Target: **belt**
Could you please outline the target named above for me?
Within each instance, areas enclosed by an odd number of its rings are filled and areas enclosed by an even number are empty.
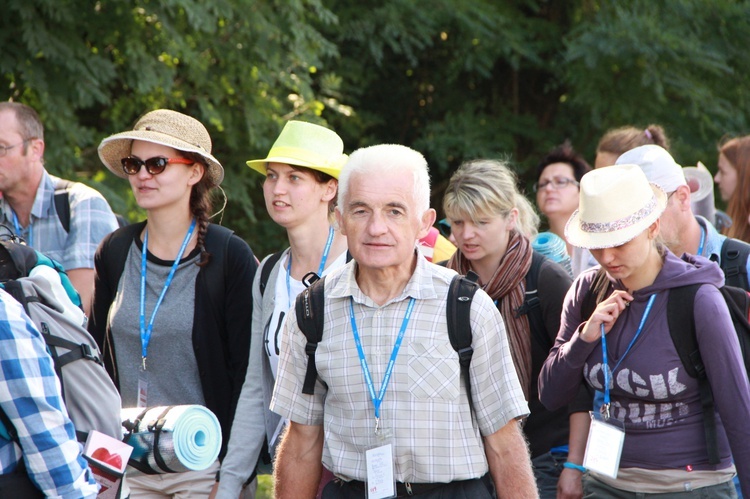
[[[396,497],[410,497],[426,493],[448,485],[463,482],[461,481],[453,481],[455,482],[441,483],[422,483],[396,482]],[[355,480],[347,482],[341,481],[342,486],[348,486],[358,491],[364,492],[366,490],[364,482]],[[470,480],[463,480],[466,481],[472,481],[478,479],[472,479]]]

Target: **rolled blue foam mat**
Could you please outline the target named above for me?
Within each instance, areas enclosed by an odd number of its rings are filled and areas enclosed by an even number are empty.
[[[163,473],[204,470],[213,464],[218,457],[222,441],[221,427],[215,415],[208,409],[199,405],[183,405],[171,407],[127,408],[122,410],[123,426],[134,429],[126,442],[134,448],[130,461],[131,466],[149,468],[156,473]],[[158,422],[163,422],[157,445],[155,445]],[[161,457],[165,467],[160,466],[157,454]]]

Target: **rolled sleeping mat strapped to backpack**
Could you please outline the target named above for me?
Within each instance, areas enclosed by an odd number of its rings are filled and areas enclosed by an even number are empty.
[[[572,268],[571,259],[567,252],[566,242],[557,235],[551,232],[542,232],[537,235],[532,242],[532,248],[546,257],[562,266],[572,278]]]
[[[188,471],[198,471],[206,469],[214,463],[218,457],[222,441],[222,433],[218,418],[208,409],[199,405],[182,405],[145,408],[122,408],[122,424],[128,431],[123,441],[134,448],[128,465],[146,474],[178,473]]]
[[[706,167],[700,161],[696,167],[684,167],[682,170],[686,179],[687,184],[691,191],[691,207],[694,214],[702,216],[713,224],[715,223],[716,212],[714,194],[714,186],[713,177]]]

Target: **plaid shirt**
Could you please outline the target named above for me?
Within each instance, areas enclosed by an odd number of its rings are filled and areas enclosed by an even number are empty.
[[[8,416],[18,434],[18,444],[0,437],[0,474],[8,474],[17,468],[19,461],[23,458],[30,478],[47,497],[73,498],[96,497],[98,488],[85,460],[81,455],[81,447],[75,438],[75,429],[64,408],[59,381],[55,374],[52,361],[46,350],[44,341],[20,305],[4,291],[0,291],[0,409]]]
[[[395,477],[400,482],[433,483],[477,478],[489,471],[481,436],[493,434],[513,419],[527,415],[528,410],[512,361],[502,319],[489,296],[479,290],[472,303],[471,314],[474,353],[470,370],[476,421],[474,425],[456,353],[449,341],[446,322],[446,298],[453,271],[431,264],[419,256],[415,271],[401,295],[380,307],[359,289],[355,279],[356,262],[351,262],[327,278],[325,284],[325,310],[323,339],[316,350],[316,364],[319,376],[313,396],[300,393],[308,361],[305,352],[306,339],[298,327],[295,313],[289,314],[280,349],[279,371],[270,410],[301,424],[324,426],[325,438],[323,464],[344,479],[366,480],[365,451],[378,443],[374,440],[374,409],[363,375],[350,324],[350,299],[354,300],[354,313],[363,348],[377,394],[411,296],[417,299],[381,407],[381,425],[393,432]]]
[[[66,232],[59,219],[54,203],[55,188],[61,180],[44,171],[31,212],[31,223],[26,227],[15,229],[13,209],[4,199],[0,200],[3,222],[37,250],[60,263],[67,270],[83,268],[94,268],[94,255],[99,243],[103,237],[117,228],[117,221],[107,202],[99,192],[79,182],[72,182],[68,190],[70,210],[70,231]]]

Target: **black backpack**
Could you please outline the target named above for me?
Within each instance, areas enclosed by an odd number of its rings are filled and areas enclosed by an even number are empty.
[[[281,250],[277,252],[272,254],[266,261],[261,270],[259,282],[259,287],[261,296],[263,296],[265,291],[270,274],[273,268],[278,261],[285,250]],[[346,256],[346,264],[352,259],[351,255],[349,251],[347,251]]]
[[[54,204],[58,218],[66,233],[70,231],[70,220],[71,216],[70,211],[69,194],[69,190],[74,183],[64,179],[59,179],[54,194]],[[118,213],[114,213],[119,227],[123,227],[129,224],[126,218],[122,215]]]
[[[704,418],[704,429],[708,450],[710,464],[716,464],[720,462],[717,443],[714,400],[697,342],[694,318],[694,303],[699,284],[670,289],[667,312],[670,334],[687,373],[692,377],[697,379]],[[750,308],[750,295],[742,288],[726,285],[719,289],[727,305],[739,343],[746,375],[750,368],[750,324],[747,319]]]
[[[469,320],[470,307],[474,295],[479,287],[476,282],[477,276],[471,272],[466,276],[455,275],[450,284],[446,310],[448,329],[451,345],[458,353],[462,374],[465,380],[470,404],[473,411],[473,402],[470,389],[469,367],[473,353],[473,349],[471,345],[472,335]],[[324,286],[325,278],[319,278],[313,273],[309,273],[304,280],[310,284],[296,299],[295,309],[298,325],[308,341],[305,350],[308,357],[308,363],[302,393],[312,395],[317,377],[317,370],[315,356],[318,344],[322,340],[324,309]]]
[[[260,292],[261,296],[263,296],[265,291],[270,274],[273,268],[278,261],[285,250],[280,250],[269,257],[264,264],[261,269],[259,284]]]
[[[750,290],[747,271],[747,261],[750,254],[750,244],[740,240],[731,238],[726,238],[721,248],[720,264],[725,276],[725,284],[746,290]]]
[[[695,296],[700,284],[695,284],[670,289],[667,306],[667,316],[670,335],[687,373],[698,381],[699,390],[704,420],[704,428],[710,464],[718,464],[720,460],[718,450],[715,417],[715,406],[713,397],[697,342],[694,318],[694,306]],[[750,324],[748,320],[750,312],[750,294],[743,288],[726,284],[719,289],[727,305],[740,346],[746,373],[750,372]],[[582,298],[581,315],[582,320],[586,320],[593,312],[597,304],[611,294],[611,284],[605,272],[600,267],[587,294]],[[744,264],[740,264],[741,270],[737,269],[737,261],[746,262],[747,256],[741,259],[741,251],[732,257],[721,259],[723,271],[725,264],[737,270],[728,276],[725,269],[726,282],[741,280],[743,276],[747,284],[747,274]],[[730,244],[730,251],[734,245]]]
[[[474,408],[471,388],[469,368],[473,354],[470,314],[471,304],[474,295],[479,288],[477,282],[478,276],[470,271],[466,276],[457,275],[453,277],[449,287],[446,308],[447,329],[452,347],[458,353],[462,376],[464,380],[472,413]],[[308,362],[302,393],[312,395],[317,377],[315,354],[318,343],[322,340],[324,308],[324,278],[320,279],[313,272],[304,279],[312,284],[296,298],[295,311],[299,328],[307,338],[306,351]],[[526,290],[524,302],[516,311],[517,315],[528,314],[531,330],[540,332],[536,336],[544,336],[543,321],[537,287],[539,270],[545,257],[534,251],[531,266],[526,275]],[[544,341],[543,345],[548,345],[549,341],[546,337],[537,341]]]

